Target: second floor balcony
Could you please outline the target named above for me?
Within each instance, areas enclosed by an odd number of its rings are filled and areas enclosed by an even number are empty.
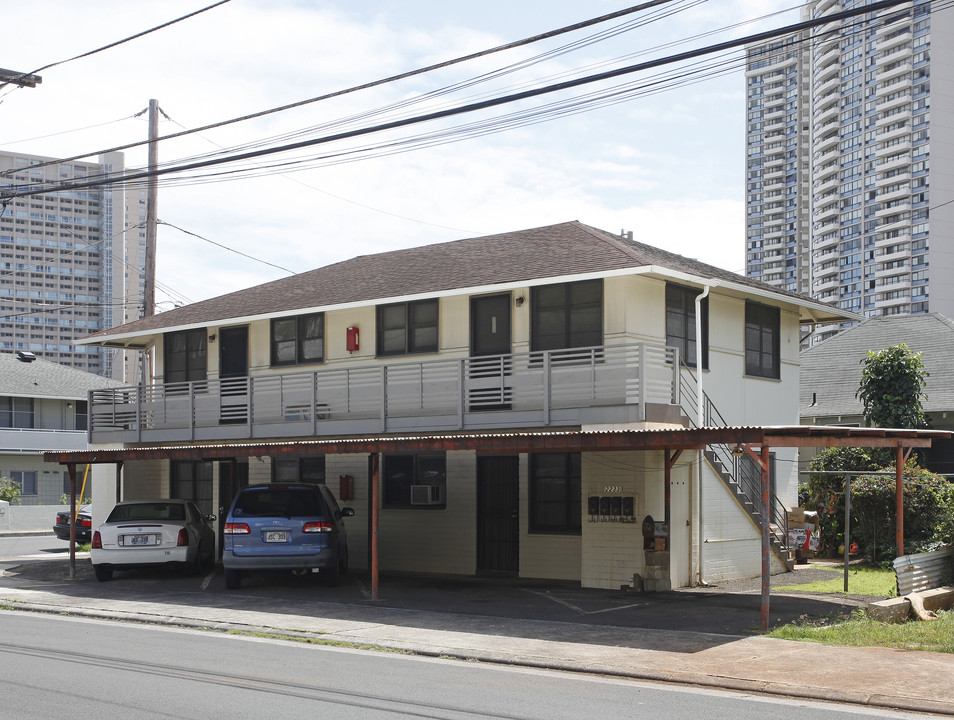
[[[317,370],[101,390],[90,394],[90,442],[97,443],[187,442],[300,437],[310,437],[571,426],[590,424],[643,422],[649,420],[679,422],[679,350],[651,342],[608,346],[353,367],[325,367]]]

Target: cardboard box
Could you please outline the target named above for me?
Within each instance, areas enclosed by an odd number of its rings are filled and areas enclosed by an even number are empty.
[[[806,509],[799,507],[788,509],[788,520],[790,527],[794,523],[802,523],[806,522]]]
[[[654,537],[654,551],[666,551],[666,537]]]

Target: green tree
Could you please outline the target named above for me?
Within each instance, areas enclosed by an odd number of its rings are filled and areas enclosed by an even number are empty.
[[[20,485],[10,478],[6,477],[0,477],[0,500],[8,501],[11,505],[20,505],[20,500],[21,490]]]
[[[926,397],[924,390],[926,379],[929,375],[921,362],[921,353],[913,353],[904,343],[877,351],[868,351],[861,362],[864,366],[861,383],[856,395],[864,403],[864,416],[871,426],[887,428],[923,428],[927,426],[922,407],[921,399]]]

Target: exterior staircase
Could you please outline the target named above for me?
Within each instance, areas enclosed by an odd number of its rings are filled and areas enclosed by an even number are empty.
[[[720,446],[724,452],[718,452],[719,446],[712,446],[704,452],[704,457],[739,505],[756,526],[761,530],[762,514],[760,497],[761,493],[761,479],[757,477],[746,477],[746,473],[739,467],[738,457],[732,456],[728,446]],[[795,567],[795,552],[788,546],[787,511],[774,493],[770,496],[769,541],[772,549],[790,572]],[[728,468],[723,461],[726,453],[733,459]]]
[[[731,495],[757,528],[762,529],[761,475],[752,468],[748,468],[741,458],[733,454],[730,446],[719,444],[709,446],[704,452],[704,457]],[[788,545],[787,510],[773,491],[769,503],[769,540],[772,550],[790,572],[795,567],[795,552]],[[696,380],[692,370],[684,365],[682,369],[680,398],[682,410],[690,427],[697,427],[697,410],[693,406],[697,393]],[[707,395],[703,392],[704,404],[704,427],[726,427],[727,423]]]

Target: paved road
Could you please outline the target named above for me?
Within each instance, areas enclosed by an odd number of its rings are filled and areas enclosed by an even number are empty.
[[[345,717],[355,720],[406,718],[545,720],[646,717],[667,720],[702,717],[712,720],[760,720],[766,717],[810,717],[814,720],[851,720],[876,714],[861,708],[589,676],[378,653],[221,634],[0,611],[4,632],[0,642],[0,663],[5,669],[0,679],[0,716],[19,719],[71,717],[82,707],[82,716],[136,718],[287,717]],[[877,717],[910,718],[915,716],[878,710]]]

